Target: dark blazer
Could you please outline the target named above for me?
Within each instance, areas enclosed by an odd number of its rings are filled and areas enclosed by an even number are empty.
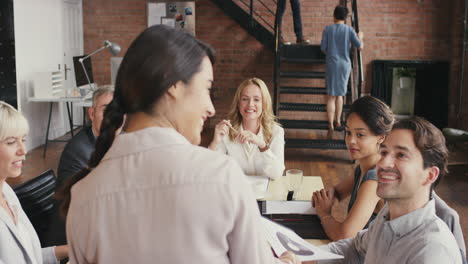
[[[59,164],[57,172],[57,188],[60,188],[66,180],[85,167],[86,167],[89,160],[94,150],[95,141],[95,137],[92,131],[91,127],[85,127],[68,142],[65,147],[62,153]]]
[[[91,156],[94,151],[95,137],[92,131],[91,127],[85,127],[67,143],[62,153],[57,172],[57,181],[56,190],[59,190],[68,179],[85,167],[86,167]],[[67,244],[65,227],[65,223],[59,214],[59,209],[60,201],[56,201],[54,210],[54,214],[51,220],[51,224],[48,232],[47,232],[44,244],[47,246]]]

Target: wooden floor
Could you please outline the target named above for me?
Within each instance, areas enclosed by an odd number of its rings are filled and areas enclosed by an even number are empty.
[[[290,169],[294,168],[303,170],[304,175],[315,176],[322,176],[325,187],[337,184],[343,177],[351,177],[354,165],[348,158],[347,152],[343,150],[336,151],[298,150],[286,150],[285,158],[286,160],[286,169]],[[459,213],[464,234],[465,240],[467,243],[468,225],[468,144],[458,146],[452,150],[449,166],[450,173],[441,183],[437,189],[438,194],[452,207]],[[12,185],[16,185],[36,176],[47,169],[51,168],[56,171],[61,153],[66,143],[51,142],[48,148],[46,158],[42,156],[43,150],[43,146],[37,148],[31,151],[27,154],[27,158],[22,175],[15,179],[7,180]],[[333,209],[333,213],[337,218],[341,219],[346,216],[347,201],[344,201]],[[206,146],[211,137],[208,133],[203,135],[202,145]],[[67,134],[64,138],[70,137]]]

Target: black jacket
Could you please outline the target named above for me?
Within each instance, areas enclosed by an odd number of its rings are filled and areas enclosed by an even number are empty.
[[[85,127],[67,143],[62,153],[57,172],[57,181],[56,190],[58,190],[67,180],[86,166],[93,152],[94,152],[95,138],[93,133],[91,127]],[[48,246],[63,245],[67,243],[65,227],[65,222],[59,214],[59,206],[61,201],[55,200],[54,211],[50,221],[50,225],[42,242],[43,247]]]
[[[91,127],[85,127],[68,142],[65,147],[62,153],[59,164],[57,172],[57,188],[61,187],[66,180],[85,167],[86,167],[91,156],[94,151],[95,137],[92,131]]]

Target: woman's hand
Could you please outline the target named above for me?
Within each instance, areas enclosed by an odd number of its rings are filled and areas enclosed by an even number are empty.
[[[283,253],[279,258],[282,262],[289,264],[301,264],[301,261],[297,258],[295,254],[289,251],[287,251]]]
[[[313,206],[314,206],[319,217],[324,217],[328,215],[331,215],[331,210],[335,199],[334,188],[330,188],[327,190],[323,189],[315,192],[313,193],[312,200]]]
[[[64,259],[68,257],[69,255],[69,250],[68,245],[60,245],[62,246],[57,246],[54,248],[54,252],[56,257],[59,261]]]
[[[251,143],[256,145],[260,148],[265,148],[266,146],[266,145],[265,141],[261,139],[261,138],[250,131],[244,130],[237,135],[236,140],[238,142],[242,144],[247,143]]]
[[[364,36],[364,34],[361,30],[358,34],[359,39],[362,40],[363,40]]]
[[[232,127],[231,123],[230,125],[230,120],[222,120],[222,121],[218,123],[215,127],[214,136],[213,134],[213,139],[209,146],[210,149],[216,150],[216,149],[218,145],[222,140],[229,132],[229,127]]]

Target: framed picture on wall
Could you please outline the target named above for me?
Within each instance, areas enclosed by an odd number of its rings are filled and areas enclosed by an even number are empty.
[[[171,27],[175,27],[175,19],[173,18],[165,17],[161,17],[161,24],[166,25]]]
[[[147,7],[148,13],[148,26],[160,24],[171,26],[175,28],[185,30],[195,36],[195,1],[168,2],[162,1],[156,1],[154,2],[150,2]]]

